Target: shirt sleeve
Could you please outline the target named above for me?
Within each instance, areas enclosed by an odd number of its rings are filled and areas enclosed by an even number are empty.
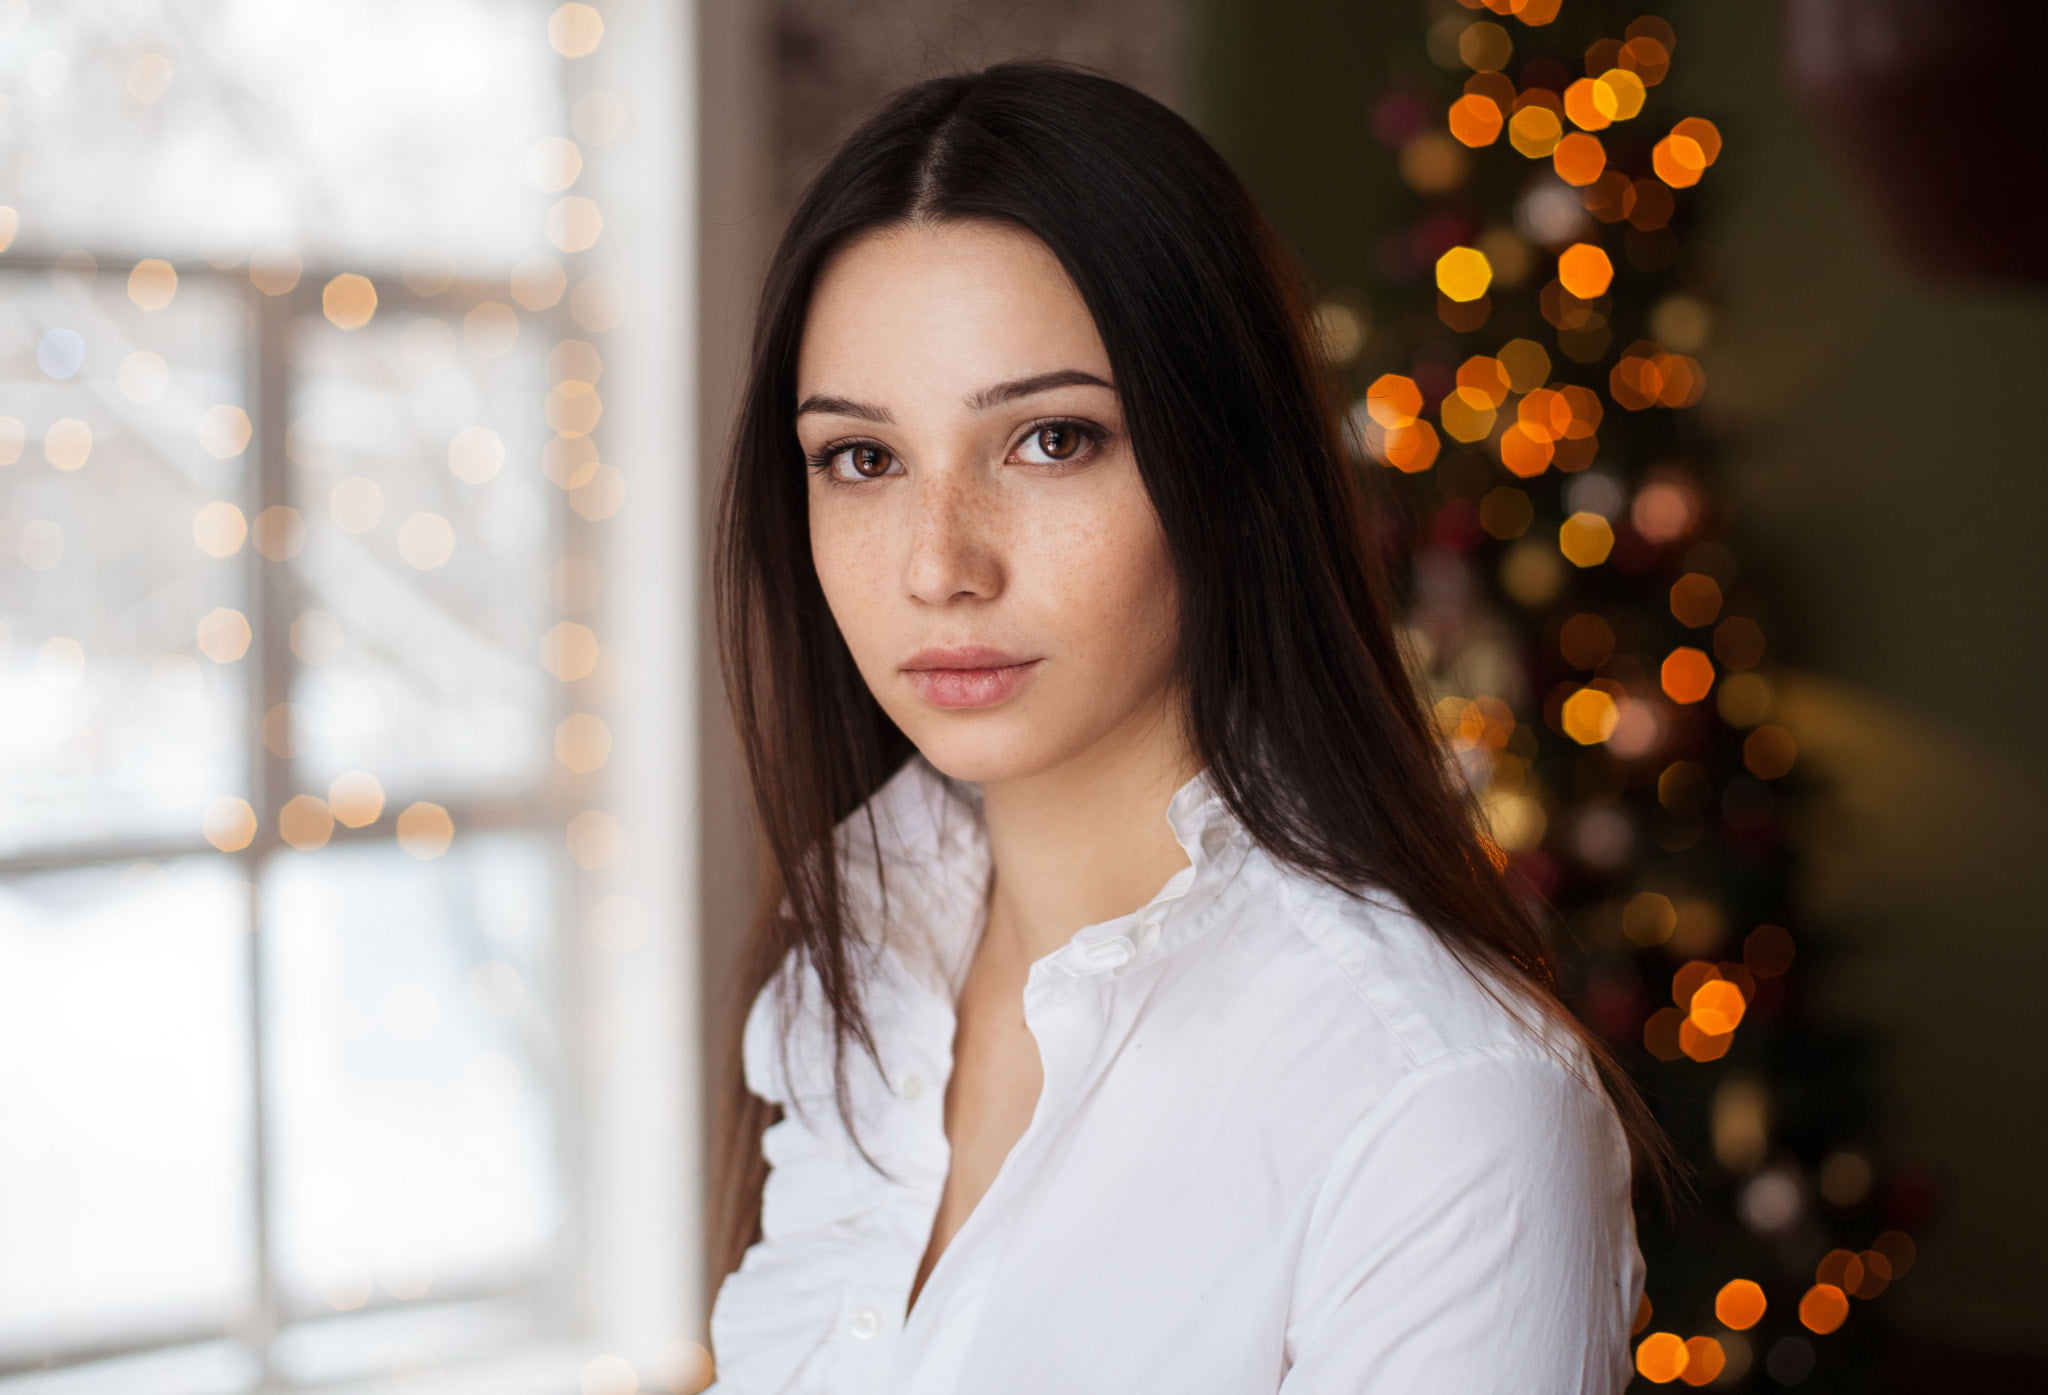
[[[1459,1051],[1416,1068],[1367,1114],[1341,1144],[1311,1215],[1288,1328],[1289,1366],[1278,1395],[1482,1395],[1513,1391],[1618,1395],[1631,1378],[1629,1335],[1644,1279],[1631,1206],[1628,1145],[1610,1102],[1557,1061],[1508,1046]]]

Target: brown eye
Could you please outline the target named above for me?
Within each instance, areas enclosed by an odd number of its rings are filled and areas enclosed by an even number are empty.
[[[1047,456],[1053,459],[1065,459],[1071,456],[1081,443],[1080,433],[1069,424],[1054,424],[1040,429],[1036,434],[1037,443]]]
[[[888,457],[886,452],[874,446],[860,445],[848,448],[854,471],[865,478],[874,478],[886,473],[888,466]]]

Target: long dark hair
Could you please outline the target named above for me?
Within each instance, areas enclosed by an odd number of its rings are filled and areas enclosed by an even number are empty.
[[[1184,119],[1133,88],[1069,64],[1015,61],[906,87],[839,146],[796,208],[766,276],[721,506],[715,577],[726,680],[767,850],[761,907],[742,958],[739,1006],[745,1008],[794,949],[815,969],[834,1023],[839,1110],[853,1133],[844,1069],[849,1043],[877,1055],[861,1001],[837,859],[815,852],[911,754],[911,745],[871,696],[829,612],[809,554],[805,473],[793,423],[796,363],[813,285],[827,257],[859,233],[916,220],[993,219],[1031,231],[1059,258],[1089,309],[1105,346],[1139,468],[1168,542],[1182,595],[1179,667],[1195,754],[1246,831],[1274,857],[1340,889],[1387,888],[1455,950],[1518,984],[1585,1043],[1628,1134],[1638,1184],[1648,1177],[1668,1206],[1684,1167],[1622,1066],[1562,1003],[1536,909],[1509,878],[1417,695],[1390,619],[1385,570],[1357,465],[1344,447],[1335,383],[1313,350],[1300,277],[1231,168]],[[736,1036],[728,1044],[713,1211],[715,1271],[728,1274],[758,1235],[762,1133],[774,1112],[744,1089]]]

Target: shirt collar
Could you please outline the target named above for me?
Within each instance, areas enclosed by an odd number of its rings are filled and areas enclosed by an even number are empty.
[[[955,1002],[984,918],[990,860],[979,786],[944,775],[917,751],[838,829],[850,901],[862,939],[893,952],[917,976]],[[1205,770],[1185,782],[1170,798],[1165,817],[1191,865],[1176,872],[1145,905],[1123,916],[1081,928],[1070,942],[1033,966],[1033,977],[1046,972],[1077,978],[1115,976],[1184,942],[1213,922],[1220,907],[1215,893],[1230,883],[1254,845]],[[875,841],[868,839],[867,814],[873,814]]]

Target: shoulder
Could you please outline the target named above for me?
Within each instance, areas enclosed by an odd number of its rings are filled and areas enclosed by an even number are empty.
[[[1219,967],[1232,975],[1271,979],[1289,1008],[1274,1027],[1316,1039],[1346,1097],[1331,1103],[1356,1117],[1401,1088],[1416,1090],[1428,1081],[1523,1075],[1576,1083],[1604,1105],[1607,1099],[1587,1051],[1558,1006],[1540,999],[1537,989],[1457,951],[1392,892],[1344,893],[1260,852],[1254,854],[1241,880],[1239,913]]]

